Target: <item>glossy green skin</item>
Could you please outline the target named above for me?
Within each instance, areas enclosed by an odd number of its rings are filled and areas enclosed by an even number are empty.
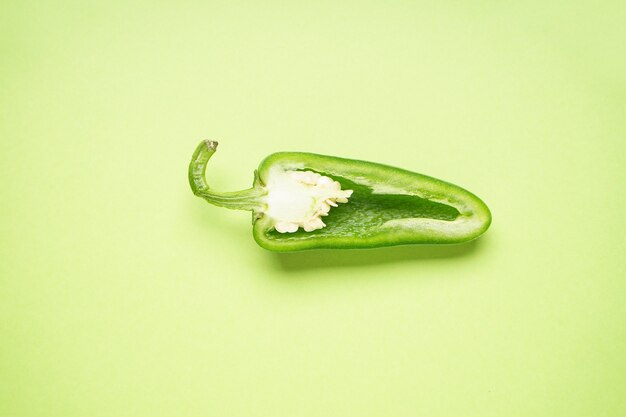
[[[324,248],[328,249],[339,248],[348,249],[377,247],[408,244],[424,244],[459,243],[473,240],[486,231],[491,222],[491,214],[488,208],[477,196],[458,186],[424,175],[381,164],[308,153],[284,152],[270,155],[259,165],[258,180],[264,184],[271,168],[278,166],[282,169],[310,170],[332,178],[341,183],[343,189],[355,190],[348,202],[332,209],[327,217],[322,218],[328,227],[308,233],[300,229],[295,233],[277,233],[267,218],[261,215],[254,217],[253,235],[257,243],[264,248],[273,251],[289,251]],[[405,226],[384,227],[383,223],[394,219],[422,219],[429,223],[428,219],[436,219],[437,227],[420,228],[419,220],[409,227]],[[460,231],[456,224],[461,222],[471,223],[471,227],[465,227]],[[381,188],[384,192],[375,192]]]

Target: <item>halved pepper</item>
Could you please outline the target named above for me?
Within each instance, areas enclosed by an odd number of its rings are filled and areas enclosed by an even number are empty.
[[[274,153],[263,160],[255,174],[252,188],[236,192],[218,192],[210,189],[205,177],[207,163],[216,150],[217,141],[203,141],[198,146],[189,165],[189,181],[194,194],[217,206],[253,211],[253,238],[263,248],[274,251],[291,251],[322,248],[368,248],[407,244],[459,243],[473,240],[485,232],[491,223],[491,213],[481,199],[465,189],[432,177],[381,164],[310,153],[292,152]]]

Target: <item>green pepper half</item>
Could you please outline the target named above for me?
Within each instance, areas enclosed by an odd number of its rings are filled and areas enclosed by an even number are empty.
[[[441,244],[466,242],[475,239],[487,230],[491,222],[491,214],[487,206],[476,196],[463,188],[428,176],[381,164],[309,153],[283,152],[273,154],[264,159],[257,170],[252,188],[236,192],[217,192],[209,188],[205,176],[207,163],[216,150],[217,141],[202,141],[194,152],[189,168],[189,181],[194,194],[217,206],[253,211],[253,238],[263,248],[274,251],[291,251],[324,248],[368,248],[407,244]]]

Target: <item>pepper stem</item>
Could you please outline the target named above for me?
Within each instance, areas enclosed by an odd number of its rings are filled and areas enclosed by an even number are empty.
[[[255,187],[241,191],[231,192],[219,192],[211,190],[206,180],[206,168],[209,160],[216,151],[218,142],[214,141],[207,140],[200,142],[193,155],[189,167],[188,176],[191,188],[194,194],[204,199],[208,202],[214,205],[231,209],[254,211],[261,211],[265,210],[265,204],[260,200],[265,195],[266,191],[259,187]]]

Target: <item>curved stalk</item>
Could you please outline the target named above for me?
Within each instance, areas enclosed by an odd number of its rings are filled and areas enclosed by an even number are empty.
[[[231,209],[254,211],[261,211],[265,210],[265,204],[260,200],[267,192],[259,187],[254,187],[249,189],[233,192],[219,192],[211,190],[206,180],[206,168],[209,160],[216,151],[218,142],[214,141],[206,140],[200,143],[197,147],[190,162],[188,176],[190,185],[194,194],[204,199],[208,202],[214,205]]]

